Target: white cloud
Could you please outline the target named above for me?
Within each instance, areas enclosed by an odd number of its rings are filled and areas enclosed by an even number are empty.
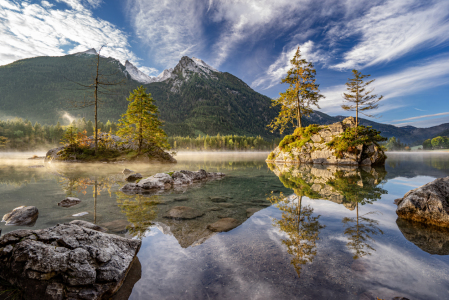
[[[391,121],[394,123],[404,121],[416,120],[419,119],[433,117],[445,115],[449,115],[449,112],[441,112],[443,113],[439,113],[426,115],[419,116],[407,118],[399,120],[397,120]]]
[[[394,102],[390,100],[401,96],[413,95],[417,92],[449,83],[449,55],[440,56],[419,65],[406,68],[401,71],[385,76],[378,77],[372,85],[375,89],[374,93],[384,96],[384,100],[380,102],[381,105],[375,113],[379,113],[405,106],[405,105],[397,101]],[[342,95],[346,90],[346,85],[338,85],[321,90],[326,98],[320,101],[321,111],[335,115],[344,112],[341,108],[343,101]]]
[[[333,30],[329,31],[330,38],[334,40],[360,35],[360,41],[349,51],[343,55],[344,61],[333,66],[337,69],[344,69],[364,67],[390,61],[418,48],[428,48],[446,42],[449,38],[449,1],[427,1],[423,2],[419,0],[391,0],[373,7],[367,13],[347,23],[344,29],[338,26]]]
[[[299,12],[306,9],[307,5],[310,1],[306,0],[297,1],[281,0],[274,1],[270,0],[237,0],[233,1],[225,1],[215,2],[212,11],[213,21],[225,23],[223,32],[220,35],[218,41],[213,48],[216,53],[216,57],[214,63],[217,66],[221,65],[235,48],[242,43],[249,45],[257,38],[261,38],[264,34],[269,33],[274,30],[279,34],[286,30],[291,28],[302,21]]]
[[[20,59],[39,56],[58,56],[83,51],[93,47],[97,49],[102,45],[108,44],[102,51],[102,55],[114,57],[124,63],[127,59],[138,66],[139,58],[131,51],[126,34],[109,22],[93,17],[92,12],[84,7],[80,1],[74,0],[57,0],[69,4],[70,8],[63,10],[53,9],[46,0],[40,3],[42,5],[23,2],[19,5],[12,1],[0,0],[0,41],[0,66]],[[91,5],[99,5],[102,1],[92,0]]]
[[[157,61],[167,67],[173,67],[183,55],[192,56],[199,56],[197,53],[203,48],[203,40],[202,15],[207,8],[206,4],[197,2],[178,0],[167,0],[162,2],[154,0],[130,0],[128,4],[128,12],[137,35],[149,48],[149,53]]]
[[[274,63],[270,65],[268,69],[265,74],[261,76],[252,82],[251,86],[255,87],[262,86],[266,89],[274,86],[280,82],[282,78],[286,75],[287,71],[292,67],[290,61],[295,54],[298,47],[299,46],[301,51],[302,58],[305,58],[306,60],[314,63],[321,62],[325,63],[328,59],[328,55],[321,50],[316,49],[315,45],[313,41],[310,40],[301,45],[295,45],[291,47],[290,46],[288,51],[283,51]]]

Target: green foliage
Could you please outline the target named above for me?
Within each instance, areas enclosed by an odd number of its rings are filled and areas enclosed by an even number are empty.
[[[270,140],[265,139],[260,136],[255,137],[249,136],[227,135],[221,135],[219,134],[215,136],[200,135],[195,138],[176,136],[168,138],[168,141],[172,148],[176,150],[229,150],[241,151],[269,150],[274,148],[279,141],[278,139]]]
[[[313,111],[310,106],[315,106],[319,108],[318,101],[325,97],[319,93],[319,86],[316,82],[315,76],[316,72],[311,62],[308,62],[301,57],[299,46],[294,56],[290,61],[292,68],[287,73],[286,77],[282,79],[281,83],[286,83],[290,85],[284,93],[280,93],[280,97],[276,99],[272,100],[272,107],[280,106],[280,113],[272,121],[268,126],[273,132],[279,128],[281,135],[290,123],[295,125],[295,118],[297,122],[296,127],[302,127],[301,117],[305,116],[309,116]]]
[[[432,146],[431,139],[428,139],[424,141],[423,144],[423,149],[426,150],[431,150],[432,148]]]
[[[324,127],[314,124],[312,124],[306,127],[297,127],[292,135],[286,135],[283,139],[279,144],[281,151],[286,152],[290,152],[294,147],[299,149],[303,146],[310,141],[312,136],[320,131]]]
[[[345,197],[346,201],[355,203],[359,203],[363,205],[372,203],[375,201],[380,200],[382,195],[389,192],[379,187],[380,182],[377,182],[375,178],[369,173],[365,172],[361,169],[361,176],[357,175],[349,176],[344,176],[343,172],[338,172],[338,171],[334,174],[335,178],[329,180],[326,184],[332,187],[336,191],[340,194]]]
[[[270,161],[274,160],[275,158],[276,157],[274,152],[270,152],[270,153],[267,159]]]
[[[145,144],[155,145],[163,149],[170,149],[165,132],[161,128],[162,123],[159,119],[159,111],[156,105],[153,104],[154,100],[152,99],[151,94],[147,94],[145,88],[142,86],[132,92],[127,100],[130,102],[126,112],[119,121],[117,134],[128,142],[132,142],[138,144],[138,153],[141,153]]]
[[[384,97],[382,96],[378,97],[377,95],[371,94],[374,90],[367,87],[375,80],[370,80],[365,82],[363,79],[372,76],[370,75],[363,75],[358,71],[354,69],[352,71],[354,78],[349,78],[346,84],[348,93],[343,94],[344,101],[349,102],[349,106],[345,104],[341,106],[344,110],[351,111],[356,111],[356,125],[359,126],[358,116],[359,112],[368,117],[372,117],[374,116],[366,113],[369,110],[378,109],[378,102]]]
[[[371,128],[371,126],[359,126],[357,127],[347,128],[341,135],[334,137],[332,141],[328,142],[326,145],[330,148],[335,150],[335,154],[338,158],[342,158],[343,152],[357,153],[357,146],[362,145],[368,145],[372,143],[376,144],[379,142],[386,141],[387,139],[381,136],[379,131]]]
[[[395,137],[391,137],[385,145],[385,148],[389,151],[393,151],[404,150],[406,146],[405,144],[401,143],[401,141]]]
[[[449,148],[449,138],[444,136],[436,136],[438,137],[434,137],[431,141],[431,145],[433,149],[445,149]]]

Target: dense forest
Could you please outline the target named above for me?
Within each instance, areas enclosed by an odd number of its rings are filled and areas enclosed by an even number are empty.
[[[5,121],[0,121],[0,150],[5,151],[17,150],[20,151],[27,151],[39,149],[46,150],[61,145],[64,135],[69,128],[73,128],[78,132],[82,132],[88,136],[92,136],[94,132],[94,126],[93,122],[84,118],[73,121],[70,125],[62,126],[59,122],[55,125],[42,125],[37,122],[33,125],[31,121],[17,118]],[[234,135],[218,135],[215,136],[203,135],[192,137],[173,136],[168,138],[171,148],[175,150],[240,150],[238,151],[264,150],[268,151],[275,147],[280,141],[276,139],[265,139],[260,136],[255,137]],[[115,134],[118,128],[116,122],[107,121],[106,123],[98,122],[99,131]]]

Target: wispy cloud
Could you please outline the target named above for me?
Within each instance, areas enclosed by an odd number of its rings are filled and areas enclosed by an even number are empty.
[[[378,77],[372,85],[375,89],[375,93],[385,96],[381,102],[381,106],[377,112],[379,113],[405,106],[403,103],[391,100],[400,96],[412,95],[419,91],[425,90],[429,88],[444,85],[449,83],[449,55],[447,54],[424,62],[419,65],[406,68],[398,72],[393,73],[389,75]],[[321,90],[326,97],[320,104],[323,112],[330,113],[334,115],[343,112],[341,105],[343,102],[342,94],[346,91],[346,85],[338,85]]]
[[[328,60],[328,56],[323,50],[317,49],[313,41],[310,40],[301,45],[293,45],[286,51],[282,52],[274,63],[270,65],[268,69],[265,74],[259,77],[252,82],[251,86],[256,87],[262,86],[265,89],[272,87],[279,83],[286,74],[288,70],[292,67],[290,61],[295,54],[298,47],[299,46],[301,51],[301,56],[307,60],[314,63],[321,62],[325,62]]]
[[[127,59],[137,66],[140,59],[131,51],[127,35],[111,23],[94,17],[89,9],[85,8],[83,3],[94,7],[100,5],[102,1],[92,0],[85,2],[74,0],[57,0],[68,5],[67,10],[56,9],[47,1],[43,1],[39,4],[33,4],[23,1],[19,5],[16,1],[0,0],[0,41],[0,65],[7,64],[19,59],[40,56],[59,56],[82,51],[92,48],[98,48],[102,45],[108,44],[101,53],[106,56],[111,56],[124,63]]]
[[[334,40],[360,36],[359,40],[354,47],[343,55],[343,61],[332,66],[337,69],[359,68],[390,61],[420,47],[432,47],[445,42],[449,39],[449,1],[394,0],[390,0],[373,7],[365,14],[347,23],[344,27],[336,26],[340,30],[329,30],[329,38]]]
[[[413,108],[416,110],[421,111],[425,111],[427,110],[417,109],[419,108]]]
[[[406,121],[421,119],[426,118],[434,117],[438,116],[449,115],[449,112],[443,112],[441,113],[440,113],[424,115],[413,117],[397,120],[392,121],[392,123],[394,123]]]
[[[153,57],[157,62],[165,67],[173,67],[183,55],[192,56],[201,56],[197,54],[202,50],[204,40],[202,22],[202,16],[207,9],[207,3],[195,1],[171,0],[162,1],[150,0],[129,0],[127,8],[132,24],[137,35],[147,45],[149,56]]]

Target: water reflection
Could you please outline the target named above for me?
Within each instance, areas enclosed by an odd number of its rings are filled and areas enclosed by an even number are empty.
[[[318,221],[320,216],[312,216],[313,208],[309,206],[301,208],[302,197],[306,196],[310,199],[319,199],[328,200],[343,205],[350,210],[355,210],[356,217],[345,217],[341,220],[345,228],[344,233],[348,240],[346,246],[353,254],[353,259],[357,259],[370,254],[375,250],[372,245],[374,241],[373,236],[384,233],[379,227],[379,222],[367,216],[377,213],[374,211],[359,215],[359,205],[371,204],[382,198],[380,197],[388,192],[380,186],[385,182],[386,172],[384,168],[373,168],[369,167],[357,168],[349,166],[319,165],[303,165],[269,164],[269,168],[277,175],[284,186],[293,190],[297,203],[292,201],[290,197],[278,196],[271,196],[270,200],[282,211],[282,219],[274,221],[275,225],[289,236],[289,240],[283,240],[290,254],[294,256],[292,263],[300,276],[300,264],[304,264],[308,261],[311,262],[316,254],[316,243],[320,229],[324,228]]]
[[[283,232],[287,235],[287,239],[282,239],[282,243],[287,247],[287,251],[292,257],[291,262],[299,278],[301,274],[302,265],[312,262],[317,253],[316,246],[316,242],[319,238],[319,231],[325,227],[319,223],[320,215],[313,216],[314,209],[309,205],[302,207],[302,196],[286,197],[281,193],[279,196],[273,195],[269,198],[272,204],[282,211],[282,215],[281,219],[273,218],[273,225]]]
[[[116,197],[118,205],[122,212],[126,217],[129,224],[126,228],[128,232],[131,236],[139,238],[143,238],[149,227],[154,224],[153,221],[157,216],[158,212],[157,203],[158,197],[156,196],[148,197],[140,195],[135,195],[131,196],[121,192],[117,192]]]
[[[449,255],[449,229],[445,228],[427,225],[420,223],[402,219],[398,218],[396,222],[400,231],[406,239],[414,244],[422,250],[430,254],[443,255]]]
[[[356,206],[357,217],[351,218],[345,217],[342,221],[345,226],[344,234],[347,236],[348,240],[347,246],[349,250],[353,253],[353,259],[357,259],[362,257],[366,255],[371,255],[371,251],[375,251],[374,247],[369,242],[374,242],[373,235],[382,234],[384,233],[379,227],[379,222],[376,220],[368,218],[367,215],[375,213],[376,212],[369,212],[363,215],[359,216],[359,210],[358,208],[359,204],[357,201]]]

